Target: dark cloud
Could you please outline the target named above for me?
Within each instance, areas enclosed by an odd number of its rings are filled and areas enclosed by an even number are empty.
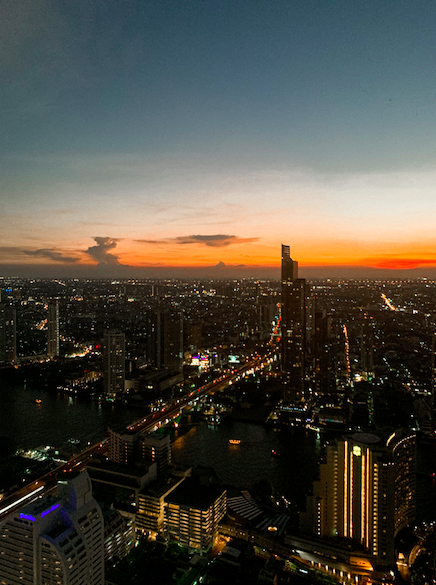
[[[23,253],[30,256],[34,256],[38,257],[45,258],[59,262],[68,263],[73,263],[78,262],[79,258],[75,257],[69,256],[64,255],[64,253],[54,249],[50,249],[27,250],[23,250]]]
[[[97,245],[89,247],[85,252],[93,258],[98,264],[105,265],[120,265],[117,255],[109,253],[109,251],[114,249],[117,245],[118,240],[113,238],[105,237],[94,237],[94,241],[95,241]]]
[[[183,245],[190,244],[202,244],[211,247],[223,247],[236,244],[255,242],[261,238],[243,238],[233,235],[215,234],[217,235],[197,235],[181,236],[164,240],[136,240],[137,242],[155,244],[179,244]]]
[[[215,265],[211,267],[213,268],[220,269],[232,269],[230,270],[237,268],[245,268],[246,265],[242,264],[234,265],[229,265],[225,264],[222,260]]]

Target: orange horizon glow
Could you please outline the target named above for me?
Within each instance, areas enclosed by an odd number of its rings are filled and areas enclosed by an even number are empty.
[[[319,259],[303,262],[298,262],[300,269],[313,269],[325,267],[342,267],[369,268],[389,270],[411,270],[422,267],[436,267],[436,259],[429,260],[425,259],[406,258],[390,259],[379,259],[375,258],[370,260],[361,259],[342,261],[339,259],[331,259],[327,261],[320,261]],[[121,266],[130,267],[134,269],[141,269],[154,268],[158,269],[173,268],[182,269],[209,268],[219,266],[235,268],[253,268],[258,267],[264,269],[280,269],[281,261],[272,262],[264,261],[261,258],[254,262],[242,262],[230,259],[214,261],[205,261],[188,263],[181,260],[178,262],[129,262],[128,259],[123,257],[119,263],[109,264],[105,265],[114,267]],[[64,266],[95,267],[100,265],[97,262],[87,261],[80,261],[74,264],[68,264],[48,260],[44,262],[32,262],[33,266]],[[18,265],[28,265],[28,263],[21,262],[19,263],[12,263]]]
[[[29,266],[42,267],[69,266],[69,272],[73,272],[75,267],[90,270],[101,265],[109,273],[111,268],[122,267],[138,270],[145,269],[162,271],[166,269],[193,270],[230,268],[234,272],[240,269],[242,273],[258,268],[263,271],[280,271],[282,242],[267,238],[261,241],[243,236],[234,241],[235,236],[194,236],[169,240],[135,240],[131,238],[87,238],[79,242],[70,241],[61,248],[50,247],[30,249],[22,247],[17,253],[3,259],[3,266]],[[351,241],[313,240],[309,242],[294,238],[285,238],[283,243],[291,245],[291,255],[303,270],[313,270],[331,267],[357,269],[370,269],[394,271],[436,267],[435,246],[416,243],[411,245],[387,243],[379,244],[373,241],[365,245]],[[209,238],[202,242],[191,242],[196,237]],[[385,252],[396,249],[396,253]],[[183,239],[184,243],[180,243],[177,239]]]

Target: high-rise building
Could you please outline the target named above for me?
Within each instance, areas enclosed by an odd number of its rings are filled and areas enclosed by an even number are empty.
[[[141,434],[139,440],[140,444],[141,458],[150,463],[156,462],[159,477],[165,473],[171,463],[171,442],[169,434],[163,434],[156,432],[149,434]]]
[[[8,304],[5,308],[5,339],[6,361],[10,363],[15,363],[17,356],[17,348],[16,325],[16,308]]]
[[[364,320],[362,325],[361,336],[361,369],[362,377],[367,380],[371,380],[374,375],[374,325],[370,317],[366,314],[364,314]]]
[[[147,357],[150,363],[157,369],[165,369],[177,372],[182,370],[183,362],[183,316],[181,312],[176,310],[164,310],[157,308],[155,312],[147,317]]]
[[[314,311],[313,319],[312,336],[312,351],[313,373],[315,392],[319,394],[327,394],[331,388],[331,369],[330,340],[329,338],[331,326],[331,320],[325,310]]]
[[[125,337],[124,333],[109,331],[104,335],[103,348],[103,352],[104,364],[103,368],[104,388],[104,392],[107,398],[116,399],[120,397],[124,391],[125,379]]]
[[[169,370],[178,371],[182,370],[183,360],[183,316],[180,311],[168,310],[162,312],[160,318],[160,336],[161,358],[161,366]]]
[[[119,511],[112,507],[108,508],[105,505],[102,510],[103,512],[105,533],[104,536],[104,555],[105,561],[124,558],[136,544],[136,537],[134,528],[134,524],[131,518],[126,518],[121,515]]]
[[[1,302],[1,290],[0,292],[0,363],[12,363],[16,361],[17,350],[16,349],[16,310],[12,305]]]
[[[137,530],[147,533],[156,535],[160,532],[164,531],[165,498],[186,479],[183,475],[182,477],[172,477],[152,483],[144,488],[139,492],[138,503],[135,518],[135,526]]]
[[[208,486],[200,485],[192,478],[188,478],[165,498],[164,523],[167,534],[181,545],[199,551],[206,551],[211,548],[218,530],[218,525],[226,512],[226,490],[219,486]]]
[[[48,304],[47,331],[47,354],[49,358],[53,358],[59,356],[59,303],[57,299],[51,299]]]
[[[395,536],[402,529],[413,524],[415,520],[416,506],[416,459],[417,455],[416,451],[417,447],[415,433],[406,431],[399,429],[388,438],[387,445],[392,452],[395,465]]]
[[[91,483],[87,473],[83,472],[70,477],[66,480],[58,483],[57,496],[44,496],[11,515],[0,524],[0,585],[104,585],[104,530],[103,517],[100,507],[92,496]]]
[[[386,444],[375,434],[357,433],[352,436],[335,441],[327,446],[326,461],[320,465],[319,479],[313,483],[313,495],[307,497],[306,512],[301,517],[301,530],[323,537],[339,536],[353,539],[366,548],[378,564],[391,565],[394,561],[394,536],[400,529],[413,521],[415,505],[415,457],[414,453],[415,443],[414,435],[398,433],[392,433]]]
[[[202,347],[202,325],[199,323],[189,323],[187,330],[187,343],[191,352],[199,352]]]
[[[133,465],[141,462],[150,465],[156,462],[159,477],[166,472],[171,463],[171,440],[168,433],[156,432],[150,434],[138,431],[126,429],[120,432],[109,428],[108,449],[108,457],[110,461],[126,465]]]
[[[108,457],[111,461],[125,465],[134,464],[139,458],[139,450],[138,446],[139,438],[139,431],[124,429],[120,432],[116,430],[109,428],[108,447]]]
[[[282,379],[285,403],[301,400],[304,396],[306,339],[306,302],[307,292],[305,279],[298,279],[298,263],[291,258],[289,246],[282,245],[281,296],[281,334],[282,338],[281,345]]]

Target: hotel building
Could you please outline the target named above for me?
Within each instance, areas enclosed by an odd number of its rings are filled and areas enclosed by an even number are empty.
[[[351,437],[338,440],[327,446],[326,461],[320,465],[319,479],[313,483],[313,495],[307,498],[306,513],[301,515],[301,527],[303,531],[310,532],[321,537],[345,537],[356,541],[366,549],[374,558],[376,563],[382,565],[391,565],[394,560],[395,494],[395,465],[391,450],[385,447],[379,437],[371,434],[357,433]]]

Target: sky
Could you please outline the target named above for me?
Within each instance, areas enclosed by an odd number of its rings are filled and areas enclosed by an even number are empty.
[[[124,276],[128,277],[215,276],[279,277],[281,244],[288,244],[303,276],[436,276],[436,2],[416,0],[70,0],[0,0],[0,276]]]

